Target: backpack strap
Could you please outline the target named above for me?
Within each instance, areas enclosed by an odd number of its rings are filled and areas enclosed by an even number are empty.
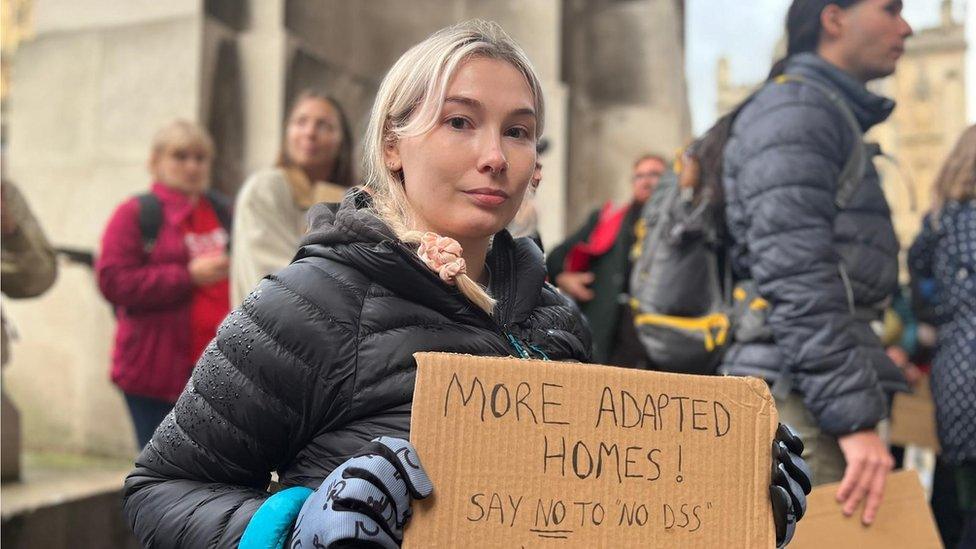
[[[214,209],[220,223],[225,230],[230,233],[232,226],[232,204],[230,198],[215,189],[208,189],[205,194]]]
[[[221,225],[225,229],[228,238],[227,247],[227,251],[230,252],[232,244],[231,240],[232,236],[233,208],[233,202],[228,196],[217,190],[211,188],[206,191],[205,196],[210,202],[216,214]]]
[[[853,134],[853,142],[851,150],[838,178],[838,185],[835,197],[835,203],[840,210],[845,208],[861,183],[869,156],[866,145],[863,140],[863,135],[861,127],[849,105],[835,90],[815,80],[801,77],[797,75],[782,75],[776,78],[776,83],[783,83],[792,81],[811,86],[823,93],[840,112]]]
[[[143,249],[147,255],[151,253],[154,246],[163,221],[162,205],[158,197],[150,191],[136,196],[139,206],[138,225],[139,225]],[[205,194],[213,208],[220,224],[227,232],[229,237],[231,233],[232,223],[232,202],[226,195],[210,188]],[[228,242],[228,250],[231,243]]]
[[[149,255],[154,247],[162,222],[162,205],[158,198],[151,192],[140,194],[136,196],[139,206],[138,221],[144,253]]]

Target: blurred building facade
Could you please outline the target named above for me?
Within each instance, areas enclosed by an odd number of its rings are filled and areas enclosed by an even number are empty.
[[[197,121],[210,128],[217,144],[214,184],[232,195],[249,172],[271,165],[277,152],[289,100],[305,86],[316,86],[335,96],[347,108],[356,140],[361,138],[375,91],[387,69],[404,50],[440,27],[475,17],[497,21],[524,46],[540,75],[546,95],[548,148],[539,200],[542,236],[550,246],[603,200],[628,197],[630,162],[644,150],[672,151],[691,135],[683,71],[683,0],[435,0],[350,2],[343,0],[127,0],[28,0],[30,39],[19,43],[5,104],[7,173],[20,185],[55,245],[95,251],[105,223],[116,204],[148,187],[147,159],[150,137],[159,126],[177,116]],[[66,263],[54,288],[40,299],[6,305],[23,336],[3,380],[22,412],[26,447],[125,456],[133,452],[132,433],[121,397],[107,381],[113,326],[111,308],[100,298],[90,269]]]
[[[879,143],[886,157],[874,160],[881,174],[897,234],[903,250],[907,250],[919,230],[921,219],[931,203],[931,189],[943,162],[966,126],[966,92],[965,69],[966,44],[963,24],[952,17],[952,0],[943,0],[940,5],[940,24],[931,28],[915,29],[915,34],[907,42],[906,51],[893,76],[870,83],[870,88],[877,93],[893,98],[898,104],[889,120],[871,130],[866,139]],[[727,59],[721,58],[717,66],[717,112],[721,115],[728,112],[748,96],[759,84],[733,83]],[[782,55],[782,43],[777,50]]]

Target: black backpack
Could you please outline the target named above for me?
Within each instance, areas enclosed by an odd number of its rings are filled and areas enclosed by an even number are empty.
[[[721,180],[722,156],[735,118],[751,100],[751,95],[733,111],[721,119],[683,154],[672,171],[663,176],[653,196],[643,208],[637,231],[630,285],[636,331],[652,365],[657,369],[678,373],[713,374],[732,339],[751,341],[770,336],[765,321],[767,304],[748,280],[733,289],[731,267],[725,243],[725,206]],[[854,145],[840,175],[835,202],[840,209],[845,207],[861,181],[870,153],[862,138],[861,128],[847,103],[833,90],[817,82],[792,76],[780,76],[773,81],[778,84],[793,81],[812,86],[825,94],[843,115],[855,136]]]
[[[157,196],[151,192],[136,195],[139,206],[138,222],[144,251],[148,255],[154,247],[162,222],[162,205]],[[210,189],[204,195],[213,207],[221,225],[230,236],[232,224],[232,204],[230,198],[216,190]],[[228,241],[228,250],[231,245]]]

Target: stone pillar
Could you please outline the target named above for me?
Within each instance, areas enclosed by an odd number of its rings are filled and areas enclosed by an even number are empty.
[[[609,199],[624,201],[630,196],[630,175],[633,161],[642,152],[651,151],[670,156],[691,137],[690,118],[683,67],[683,0],[567,0],[564,5],[563,79],[569,87],[569,149],[567,230],[575,228],[592,209]]]
[[[286,71],[288,35],[285,25],[285,0],[249,0],[249,23],[239,38],[241,54],[241,83],[244,93],[243,121],[244,155],[243,171],[244,177],[257,170],[271,166],[275,160],[282,134],[286,104],[284,83]]]

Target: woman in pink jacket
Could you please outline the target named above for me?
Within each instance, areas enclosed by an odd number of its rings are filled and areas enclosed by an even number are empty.
[[[103,295],[115,308],[117,327],[112,360],[111,380],[123,391],[133,422],[139,447],[144,446],[180,394],[195,363],[229,310],[228,285],[229,202],[208,189],[213,145],[205,130],[190,122],[178,120],[163,127],[153,139],[149,167],[154,180],[150,192],[126,200],[114,212],[104,232],[97,268],[98,284]]]

